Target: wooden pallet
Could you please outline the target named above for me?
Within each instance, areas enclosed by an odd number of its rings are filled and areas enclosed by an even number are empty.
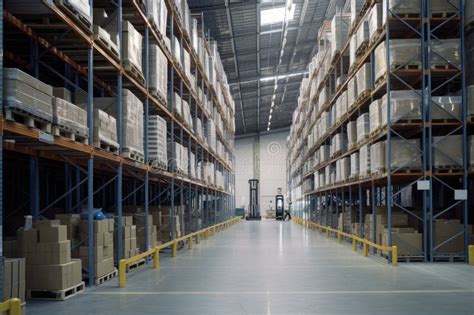
[[[431,67],[432,70],[458,70],[461,69],[451,64],[432,64]]]
[[[105,49],[113,56],[116,61],[120,61],[120,55],[118,47],[113,43],[109,40],[106,39],[101,36],[99,31],[98,26],[94,25],[94,33],[93,38],[95,42],[98,42],[101,47]]]
[[[68,127],[59,125],[56,125],[52,126],[52,134],[55,136],[67,138],[72,141],[75,142],[83,144],[88,145],[89,141],[88,140],[88,136],[81,135],[81,134],[76,131],[74,131]]]
[[[458,254],[436,254],[433,256],[433,260],[437,262],[464,262],[465,258],[464,255]]]
[[[413,19],[417,18],[421,19],[421,14],[419,13],[396,13],[395,11],[395,13],[399,18],[404,19]]]
[[[151,161],[150,162],[150,166],[155,169],[160,170],[167,171],[167,164],[161,161],[157,160],[153,160]]]
[[[369,41],[362,43],[360,47],[357,49],[355,54],[356,58],[358,58],[364,55],[368,51],[369,45]]]
[[[422,67],[421,63],[410,63],[408,64],[392,64],[391,66],[391,70],[392,72],[396,71],[405,70],[421,70],[422,68]]]
[[[431,18],[448,18],[456,15],[460,13],[459,12],[453,11],[445,11],[443,12],[431,12],[430,14]],[[470,0],[466,0],[468,1]]]
[[[144,155],[141,153],[129,148],[123,148],[122,155],[124,157],[128,159],[136,161],[142,163],[144,163]]]
[[[45,119],[34,115],[21,109],[12,107],[5,108],[5,116],[6,120],[13,121],[27,126],[31,128],[35,128],[40,130],[46,133],[51,133],[52,129],[52,124]]]
[[[37,290],[27,290],[27,299],[40,300],[46,300],[63,301],[84,291],[85,289],[85,284],[86,283],[82,282],[77,285],[63,290],[53,290],[49,291]]]
[[[372,48],[379,40],[382,33],[383,33],[384,27],[382,27],[375,30],[375,31],[372,35],[369,41],[369,47]]]
[[[99,149],[100,149],[116,154],[118,154],[119,148],[114,144],[107,143],[107,142],[100,139],[95,141],[94,142],[94,146]]]
[[[151,87],[149,89],[151,95],[157,98],[159,102],[166,106],[168,102],[166,97],[162,95],[161,91],[158,90]]]
[[[126,270],[127,273],[140,269],[146,266],[146,261],[145,259],[141,259],[141,260],[135,262],[131,264],[127,265]]]
[[[465,171],[459,166],[449,165],[441,166],[437,165],[439,166],[435,166],[435,171],[433,172],[440,174],[453,174],[462,173]]]
[[[54,0],[54,2],[57,6],[59,8],[82,26],[82,28],[88,32],[90,34],[92,34],[92,20],[90,20],[86,18],[71,5],[65,1],[63,0]]]
[[[103,283],[108,281],[118,276],[118,271],[115,267],[114,270],[111,272],[107,274],[100,277],[94,278],[94,284],[97,285],[103,284]]]
[[[127,61],[123,62],[123,68],[128,72],[138,81],[142,84],[145,84],[145,80],[143,76],[142,70],[132,63]]]
[[[370,96],[371,92],[370,90],[365,90],[363,93],[358,96],[354,103],[356,104],[360,104],[363,100]]]

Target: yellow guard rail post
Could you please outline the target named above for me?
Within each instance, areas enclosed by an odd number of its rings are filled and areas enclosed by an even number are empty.
[[[468,262],[470,266],[474,266],[474,245],[469,245],[468,248]]]
[[[147,257],[152,256],[153,258],[153,268],[158,270],[159,266],[159,254],[160,250],[172,246],[172,252],[171,256],[176,258],[177,254],[177,248],[178,242],[188,240],[189,244],[189,249],[192,249],[193,237],[196,237],[196,243],[199,243],[200,235],[204,233],[206,240],[209,236],[209,231],[214,231],[218,228],[228,227],[240,221],[241,217],[236,217],[231,219],[195,232],[186,235],[181,237],[159,245],[145,252],[130,258],[120,260],[119,265],[119,287],[123,289],[126,285],[126,270],[127,266],[131,264]],[[16,315],[14,312],[12,315]]]
[[[325,226],[299,218],[295,218],[294,221],[299,224],[305,227],[314,227],[320,231],[321,233],[325,232],[327,238],[331,238],[331,232],[336,234],[338,243],[341,243],[343,236],[349,239],[352,239],[352,247],[354,251],[357,251],[357,244],[362,242],[363,246],[363,255],[368,256],[368,252],[369,247],[377,248],[382,251],[391,252],[391,262],[393,266],[398,266],[398,250],[397,246],[383,246],[369,241],[358,236]],[[469,263],[474,265],[474,246],[469,246]]]
[[[13,298],[1,303],[0,304],[0,312],[7,312],[8,315],[21,315],[22,313],[21,304],[21,300],[17,298]]]

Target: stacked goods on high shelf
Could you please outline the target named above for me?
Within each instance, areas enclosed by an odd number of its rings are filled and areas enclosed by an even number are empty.
[[[58,128],[54,130],[54,135],[61,135],[65,133],[70,136],[72,140],[76,140],[76,135],[86,140],[84,141],[87,145],[88,134],[87,119],[87,112],[83,109],[71,103],[70,92],[64,88],[53,88],[53,123]]]
[[[111,51],[117,58],[120,58],[119,40],[119,36],[117,33],[117,28],[113,29],[114,25],[116,28],[116,24],[110,25],[110,18],[114,18],[115,14],[111,14],[109,19],[109,15],[104,8],[93,8],[93,28],[94,36],[101,43],[111,50]]]
[[[93,276],[96,279],[109,275],[115,271],[114,262],[114,219],[106,219],[102,220],[93,220],[93,229],[92,233],[93,237],[93,246],[92,250],[94,254],[93,256],[94,272]],[[83,245],[79,247],[79,256],[81,259],[83,268],[88,272],[89,264],[88,230],[88,220],[81,220],[80,231],[80,240]]]
[[[211,185],[215,184],[215,166],[213,163],[209,162],[203,162],[202,166],[202,170],[203,174],[202,173],[203,179],[206,183]]]
[[[123,42],[122,44],[123,50],[122,62],[125,68],[129,71],[133,72],[137,76],[143,80],[142,61],[142,45],[143,37],[134,27],[129,21],[123,20],[122,23],[122,38]],[[117,20],[115,17],[105,28],[109,33],[112,39],[117,38]]]
[[[137,226],[133,224],[133,216],[127,215],[122,215],[122,248],[123,258],[129,258],[139,254],[140,249],[138,248],[137,237]],[[118,242],[114,242],[114,249],[115,255],[118,255]],[[118,239],[117,228],[114,231],[114,239]],[[115,216],[115,221],[119,220]],[[116,226],[118,226],[118,222],[116,222]]]
[[[224,189],[224,176],[222,172],[218,170],[215,173],[215,184],[218,188],[223,189]]]
[[[168,11],[164,0],[146,0],[148,15],[148,19],[152,25],[159,31],[162,37],[166,37],[166,28]]]
[[[216,126],[213,120],[208,120],[205,125],[205,137],[207,141],[207,143],[212,151],[215,151],[217,146],[216,141],[217,143],[216,130]]]
[[[170,158],[169,163],[169,169],[175,172],[183,174],[188,174],[188,148],[182,145],[177,142],[168,142],[168,157]]]
[[[161,117],[157,115],[150,115],[148,122],[148,153],[149,161],[153,167],[154,167],[166,170],[168,162],[167,145],[167,125],[166,120]]]
[[[94,136],[93,141],[96,148],[104,149],[111,152],[118,153],[119,146],[117,136],[117,128],[116,119],[110,115],[103,111],[99,109],[94,109],[93,118],[94,119],[93,130]]]
[[[26,258],[26,286],[28,298],[37,297],[35,293],[43,291],[62,291],[82,287],[77,291],[85,289],[82,280],[81,265],[81,261],[77,259],[71,259],[71,241],[67,239],[67,228],[57,220],[35,221],[35,226],[28,230],[23,228],[17,231],[17,242],[20,256]]]
[[[149,47],[149,77],[148,88],[154,93],[160,96],[164,100],[166,100],[167,93],[168,65],[167,59],[166,57],[158,45],[150,44]]]
[[[122,89],[122,103],[123,125],[123,142],[122,151],[126,157],[143,162],[143,104],[136,96],[127,89]],[[100,98],[94,98],[94,107],[104,111],[113,117],[117,118],[117,99],[114,97],[104,97]]]
[[[178,93],[175,92],[175,102],[174,107],[175,113],[179,119],[183,121],[192,131],[193,128],[193,120],[191,114],[189,103],[185,100],[180,97]]]

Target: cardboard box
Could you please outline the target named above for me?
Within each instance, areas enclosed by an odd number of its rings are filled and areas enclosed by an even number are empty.
[[[105,275],[113,271],[114,269],[114,260],[113,258],[109,258],[95,264],[95,275],[96,277],[100,277]]]
[[[62,242],[67,240],[67,229],[65,225],[54,225],[52,226],[40,225],[39,228],[39,242],[41,243],[52,242]],[[58,223],[59,224],[59,221],[57,221]]]
[[[105,232],[107,233],[103,233],[103,245],[106,246],[113,246],[114,242],[114,236],[113,232]]]
[[[40,220],[42,221],[38,221],[34,222],[35,227],[38,229],[42,228],[43,227],[50,227],[57,226],[61,224],[59,220]]]
[[[56,214],[55,218],[60,221],[61,226],[62,225],[66,225],[67,229],[67,239],[72,241],[73,244],[77,244],[79,242],[80,234],[80,226],[81,222],[80,215],[78,214]]]
[[[93,249],[94,261],[102,261],[104,258],[104,247],[102,246],[94,246]],[[79,250],[80,250],[80,258],[81,256],[83,263],[84,261],[84,265],[88,265],[88,257],[89,259],[88,251],[89,247],[85,246],[81,246]]]
[[[433,225],[433,243],[435,248],[439,246],[435,251],[436,253],[443,254],[451,254],[460,253],[464,252],[464,234],[460,232],[464,231],[464,227],[459,220],[449,220],[435,219]],[[461,234],[451,240],[440,246],[439,245],[458,234],[461,233]]]
[[[398,254],[400,256],[422,256],[422,234],[410,228],[392,228],[392,246],[397,246]],[[388,230],[384,229],[382,240],[382,246],[388,246]],[[387,252],[383,252],[383,254],[387,255]]]
[[[27,269],[30,269],[28,273],[28,283],[28,289],[35,290],[64,290],[80,283],[77,279],[81,279],[81,262],[77,260],[74,260],[68,263],[53,265],[44,265],[28,266]]]
[[[133,225],[133,216],[129,215],[125,215],[127,216],[122,216],[122,226],[129,226]],[[115,217],[115,221],[117,221],[117,226],[118,224],[118,217]]]
[[[12,298],[18,298],[23,301],[25,301],[26,284],[25,279],[26,266],[26,262],[24,258],[6,258],[3,263],[3,270],[4,274],[3,283],[3,296],[4,300]]]

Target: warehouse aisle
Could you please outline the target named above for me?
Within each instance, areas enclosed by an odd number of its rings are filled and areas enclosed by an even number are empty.
[[[296,224],[287,222],[264,221],[260,222],[242,222],[198,245],[191,251],[183,250],[174,260],[163,254],[159,271],[149,269],[129,275],[127,289],[117,289],[117,279],[64,302],[28,302],[27,314],[252,314],[451,314],[474,314],[474,268],[460,264],[402,264],[396,268],[374,258],[366,258],[351,251],[350,247],[337,244],[334,240],[328,240],[316,232],[306,230]]]

